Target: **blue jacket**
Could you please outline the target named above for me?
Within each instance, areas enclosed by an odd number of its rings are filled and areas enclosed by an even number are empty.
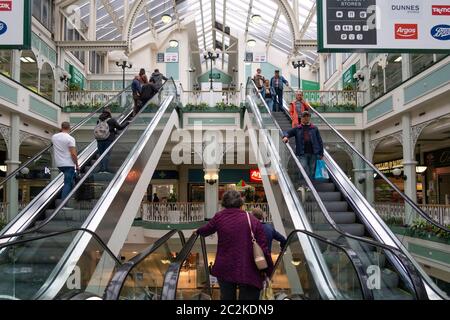
[[[301,123],[298,126],[289,130],[285,132],[284,137],[290,138],[295,137],[296,143],[296,156],[300,156],[305,154],[304,149],[304,131],[305,129]],[[322,157],[324,153],[323,146],[323,142],[318,128],[311,123],[309,128],[309,132],[313,149],[313,153],[318,156]]]
[[[283,89],[283,84],[288,84],[288,81],[282,76],[278,77],[280,78],[281,85],[281,89]],[[274,87],[275,77],[272,77],[270,82],[270,86],[273,88],[276,88]]]
[[[269,252],[271,252],[272,244],[273,239],[274,239],[280,242],[280,247],[283,248],[286,244],[287,241],[285,237],[275,230],[275,229],[271,224],[263,223],[263,226],[264,232],[266,236]]]
[[[270,87],[270,91],[272,95],[272,99],[274,99],[276,95],[275,91],[273,87]],[[260,92],[261,92],[262,97],[265,99],[266,93],[265,87],[263,87]]]
[[[140,95],[141,89],[141,82],[140,84],[139,80],[135,79],[132,82],[131,89],[132,87],[132,91],[134,94],[139,93]]]

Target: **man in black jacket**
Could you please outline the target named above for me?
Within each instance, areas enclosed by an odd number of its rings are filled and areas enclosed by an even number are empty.
[[[109,128],[109,135],[107,139],[101,140],[97,140],[98,150],[98,156],[100,156],[105,152],[115,139],[117,131],[123,130],[130,122],[126,121],[121,126],[116,119],[112,118],[111,112],[109,108],[104,108],[104,109],[97,122],[98,123],[101,121],[107,121]],[[109,172],[108,165],[111,151],[109,151],[107,155],[103,158],[100,164],[99,172]]]
[[[141,102],[141,106],[145,106],[145,105],[149,100],[153,98],[153,97],[158,91],[157,87],[156,87],[154,79],[152,78],[149,83],[143,85],[141,90],[141,94],[140,98]]]

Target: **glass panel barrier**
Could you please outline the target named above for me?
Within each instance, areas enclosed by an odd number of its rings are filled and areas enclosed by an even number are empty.
[[[0,246],[0,271],[2,275],[0,282],[0,299],[38,299],[42,289],[48,280],[50,275],[63,257],[67,248],[74,239],[81,239],[87,242],[87,246],[76,264],[66,271],[70,276],[59,283],[60,293],[56,298],[76,290],[101,295],[114,270],[120,263],[101,241],[90,232],[83,230],[70,230],[59,233],[16,241]]]

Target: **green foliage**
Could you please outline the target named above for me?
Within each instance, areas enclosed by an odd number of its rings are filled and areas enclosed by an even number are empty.
[[[243,194],[245,198],[245,202],[254,202],[255,193],[255,189],[252,187],[245,187],[243,191]]]
[[[224,102],[220,102],[215,105],[216,109],[226,111],[238,111],[239,107],[237,105],[229,103],[228,104]]]
[[[422,237],[435,236],[439,238],[446,239],[450,239],[450,234],[429,223],[424,220],[420,219],[414,221],[410,228],[413,234]],[[450,228],[450,224],[445,227]]]
[[[0,216],[0,230],[1,230],[6,226],[7,222],[5,218]]]
[[[403,226],[404,224],[403,218],[401,217],[390,217],[386,219],[385,220],[386,224],[396,226]]]
[[[68,88],[69,91],[81,91],[81,88],[79,84],[77,83],[69,83]]]
[[[317,102],[311,102],[310,104],[316,111],[321,112],[332,112],[353,111],[361,111],[361,109],[357,108],[356,104],[349,103],[347,104],[343,104],[329,105]]]
[[[172,192],[173,193],[170,193],[168,198],[167,201],[168,202],[173,203],[177,202],[177,197],[176,193]]]
[[[186,105],[184,108],[183,107],[184,111],[204,111],[209,109],[209,105],[206,103],[194,104],[188,103],[190,104],[186,104]]]

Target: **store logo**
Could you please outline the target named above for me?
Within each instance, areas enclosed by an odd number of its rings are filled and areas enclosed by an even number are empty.
[[[407,39],[414,40],[418,39],[418,25],[416,24],[395,24],[395,39],[400,39],[398,40]]]
[[[408,19],[417,18],[422,15],[423,12],[422,8],[423,2],[422,0],[391,0],[390,8],[389,12],[390,18],[395,19]]]
[[[10,1],[0,1],[0,11],[11,11],[12,9],[12,2]]]
[[[408,5],[392,5],[391,7],[392,11],[399,11],[408,13],[413,14],[419,14],[420,12],[420,5],[414,5],[410,4]]]
[[[450,15],[450,5],[433,5],[432,8],[432,15]]]
[[[261,173],[259,169],[251,169],[250,172],[250,182],[258,182],[258,183],[262,182],[262,178]]]
[[[7,30],[7,24],[5,22],[1,21],[0,22],[0,35],[4,34]]]
[[[447,41],[450,40],[450,25],[446,25],[442,24],[443,25],[438,25],[433,27],[431,30],[431,34],[435,39],[443,41]]]

